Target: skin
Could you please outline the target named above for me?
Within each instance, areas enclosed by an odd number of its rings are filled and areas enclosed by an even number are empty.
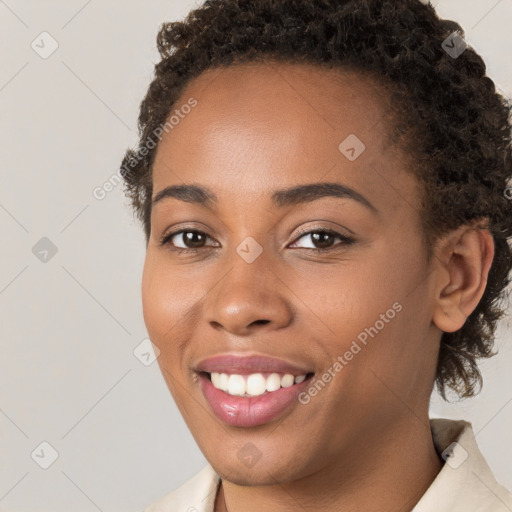
[[[420,229],[420,187],[408,170],[413,163],[387,144],[386,97],[378,85],[356,74],[300,65],[265,62],[207,71],[189,83],[175,107],[194,97],[199,104],[159,142],[153,170],[153,197],[166,186],[195,183],[209,188],[218,198],[218,204],[210,208],[169,197],[154,205],[142,283],[143,314],[150,338],[161,351],[158,362],[170,391],[200,449],[222,479],[214,511],[306,510],[310,511],[411,510],[439,472],[443,461],[435,451],[429,426],[428,410],[441,334],[458,330],[481,299],[494,253],[493,238],[487,230],[464,226],[444,237],[435,247],[435,257],[428,263]],[[193,368],[201,359],[220,353],[265,354],[313,369],[316,378],[329,369],[364,329],[374,325],[395,302],[403,307],[307,405],[298,404],[268,424],[250,428],[230,427],[216,418],[206,402]],[[310,202],[279,207],[272,203],[271,194],[277,189],[315,182],[337,182],[358,191],[379,211],[375,212],[351,198],[324,197]],[[159,244],[164,235],[181,229],[198,229],[208,234],[196,254],[178,253],[171,249],[188,247],[180,234],[163,246]],[[349,161],[337,147],[350,134],[355,134],[367,147],[355,161]],[[259,243],[264,252],[250,264],[239,256],[235,248],[249,235]],[[298,233],[301,228],[320,231],[329,228],[355,240],[350,246],[333,236],[322,246],[311,235]],[[236,453],[250,441],[262,455],[252,468],[245,467]],[[313,248],[331,248],[323,253],[312,253]]]

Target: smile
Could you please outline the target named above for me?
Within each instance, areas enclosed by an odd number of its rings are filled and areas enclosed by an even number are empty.
[[[268,393],[274,392],[282,388],[286,388],[302,382],[306,379],[306,374],[295,376],[291,374],[267,373],[254,373],[246,375],[214,372],[210,374],[210,380],[215,388],[223,391],[232,396],[259,396]]]

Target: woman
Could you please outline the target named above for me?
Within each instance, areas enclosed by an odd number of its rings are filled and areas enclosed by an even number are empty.
[[[428,406],[433,387],[465,397],[475,394],[482,383],[476,360],[492,355],[495,326],[503,311],[499,306],[512,264],[512,204],[506,193],[511,174],[510,106],[496,91],[481,58],[464,43],[462,29],[453,22],[439,19],[432,6],[416,0],[208,0],[182,22],[164,24],[157,38],[162,59],[140,109],[140,146],[127,152],[121,167],[127,192],[144,227],[147,247],[142,286],[144,319],[151,339],[160,352],[158,363],[178,408],[209,464],[186,484],[149,507],[147,511],[251,512],[256,511],[499,511],[512,510],[512,495],[495,480],[479,451],[469,422],[428,419]]]

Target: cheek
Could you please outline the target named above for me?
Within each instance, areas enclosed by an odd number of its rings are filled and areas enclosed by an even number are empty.
[[[149,250],[147,251],[144,265],[142,279],[142,305],[144,321],[149,334],[153,342],[158,342],[159,334],[164,328],[163,323],[167,317],[165,297],[162,284],[164,280],[162,275],[158,267],[158,263]]]
[[[169,264],[165,254],[149,249],[146,255],[142,278],[142,305],[144,322],[150,338],[160,350],[161,357],[166,363],[178,364],[181,357],[176,357],[177,353],[185,348],[194,328],[198,324],[205,295],[204,276],[194,275],[183,266]]]
[[[373,325],[389,310],[389,316],[394,316],[393,304],[402,300],[402,285],[391,268],[395,256],[388,258],[381,252],[378,257],[367,252],[364,260],[350,260],[333,266],[329,269],[325,266],[320,266],[312,272],[302,273],[300,278],[294,279],[293,292],[307,307],[303,308],[305,314],[318,324],[320,328],[328,334],[330,339],[338,337],[336,349],[343,349],[343,343],[355,338],[367,328]]]
[[[406,390],[414,384],[427,361],[424,338],[429,326],[428,312],[426,306],[428,299],[428,271],[422,264],[421,254],[414,252],[413,247],[398,248],[391,245],[372,251],[371,260],[354,265],[349,271],[333,275],[324,294],[323,310],[330,322],[331,330],[340,334],[340,343],[336,346],[331,345],[330,350],[333,355],[342,354],[347,362],[343,373],[356,384],[354,393],[364,396],[394,399],[386,387],[396,390]]]
[[[321,266],[313,273],[303,273],[300,279],[295,280],[294,291],[306,306],[303,310],[311,326],[319,326],[322,346],[332,364],[342,355],[343,376],[338,382],[346,378],[355,381],[360,391],[369,385],[379,385],[378,380],[368,378],[370,368],[383,377],[403,372],[413,372],[420,337],[416,337],[412,327],[421,328],[422,318],[418,318],[418,303],[424,301],[422,297],[414,296],[415,301],[411,303],[412,295],[407,296],[415,286],[424,279],[425,274],[416,262],[419,258],[404,249],[398,251],[393,244],[376,243],[371,251],[361,251],[361,255],[328,269]],[[399,363],[401,372],[396,372]]]
[[[144,321],[151,339],[162,351],[166,350],[169,344],[167,340],[173,336],[180,324],[180,319],[186,316],[187,304],[184,296],[184,292],[177,277],[177,272],[171,272],[169,267],[161,256],[154,254],[152,250],[148,249],[144,266],[142,278],[142,305]]]

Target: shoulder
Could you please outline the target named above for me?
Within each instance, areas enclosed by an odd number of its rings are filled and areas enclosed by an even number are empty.
[[[430,420],[431,429],[434,443],[437,451],[444,460],[445,464],[429,488],[412,512],[446,512],[510,512],[512,508],[512,494],[496,480],[477,444],[471,424],[465,421],[436,418]]]
[[[213,512],[215,499],[220,479],[220,478],[209,463],[204,468],[178,488],[144,509],[144,512]]]

